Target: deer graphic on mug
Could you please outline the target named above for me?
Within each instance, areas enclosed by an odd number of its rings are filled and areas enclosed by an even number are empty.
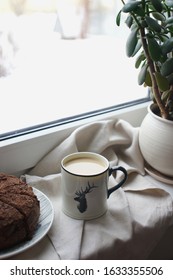
[[[87,185],[84,191],[81,186],[81,190],[80,191],[76,191],[75,193],[76,197],[73,199],[78,202],[80,203],[77,206],[78,210],[82,213],[86,211],[87,207],[87,205],[86,194],[91,193],[93,189],[98,187],[99,186],[94,186],[93,184],[92,187],[88,181],[88,187]]]

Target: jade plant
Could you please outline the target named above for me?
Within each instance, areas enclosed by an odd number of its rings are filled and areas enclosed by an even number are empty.
[[[126,43],[126,53],[128,57],[135,57],[135,67],[139,69],[138,80],[138,84],[146,86],[150,88],[151,95],[158,115],[165,119],[173,120],[173,0],[140,0],[136,1],[134,0],[126,1],[122,0],[122,8],[116,16],[116,22],[119,27],[122,20],[122,13],[126,14],[125,22],[130,30],[129,36]]]

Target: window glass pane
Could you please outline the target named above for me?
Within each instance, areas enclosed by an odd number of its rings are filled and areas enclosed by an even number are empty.
[[[0,93],[1,97],[0,124],[0,134],[68,117],[130,101],[146,97],[147,90],[137,85],[137,71],[134,66],[134,60],[127,58],[125,52],[125,43],[128,33],[128,29],[125,24],[118,28],[115,22],[116,13],[121,8],[121,1],[114,0],[0,0]]]

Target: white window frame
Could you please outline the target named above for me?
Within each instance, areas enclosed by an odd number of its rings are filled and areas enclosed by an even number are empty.
[[[140,104],[135,105],[121,109],[111,112],[87,118],[77,121],[68,123],[54,127],[32,133],[30,133],[16,137],[6,140],[0,141],[0,172],[4,172],[18,176],[27,172],[31,168],[35,166],[39,160],[56,146],[64,139],[74,130],[78,127],[87,123],[92,122],[108,119],[115,119],[119,118],[124,120],[128,122],[132,125],[136,127],[140,126],[141,122],[146,114],[147,112],[147,108],[150,102],[147,101]]]

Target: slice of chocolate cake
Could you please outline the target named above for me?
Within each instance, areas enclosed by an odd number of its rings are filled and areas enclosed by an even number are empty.
[[[31,238],[37,226],[38,221],[40,213],[40,204],[37,198],[33,192],[32,187],[28,185],[15,176],[9,175],[0,172],[0,250],[8,248],[21,242],[27,240]]]

